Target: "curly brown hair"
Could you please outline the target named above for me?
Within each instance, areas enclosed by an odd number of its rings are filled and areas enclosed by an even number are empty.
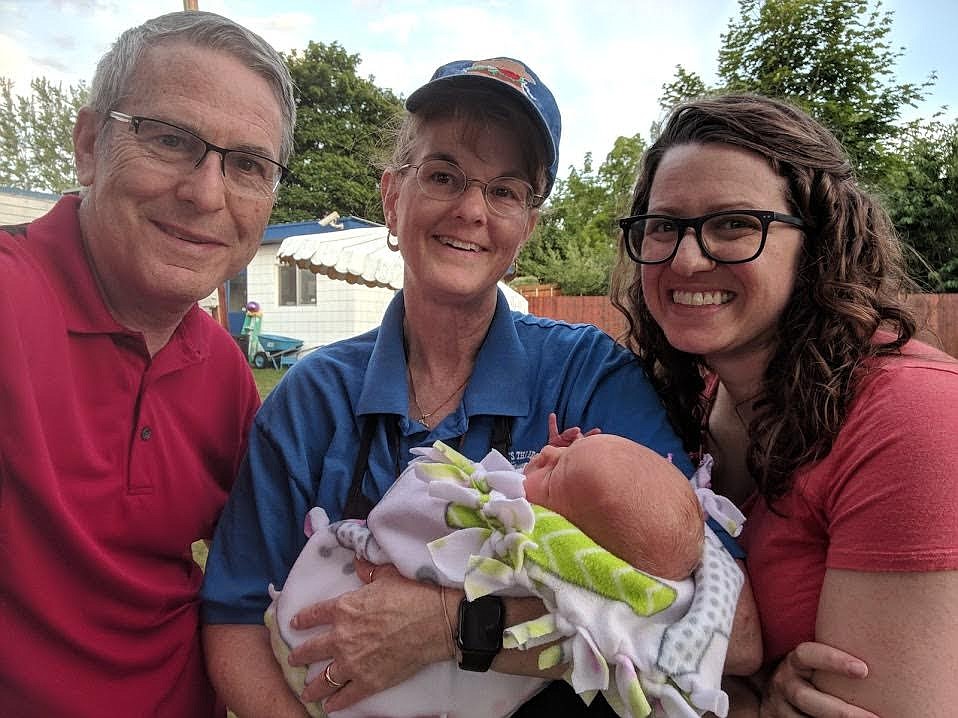
[[[721,143],[759,153],[786,182],[786,199],[793,213],[806,222],[806,236],[795,288],[778,322],[774,352],[766,368],[750,426],[747,466],[769,506],[789,491],[797,468],[825,457],[841,428],[855,394],[862,364],[868,358],[896,353],[914,334],[917,321],[905,304],[905,291],[911,287],[905,271],[901,246],[887,212],[855,180],[851,165],[837,138],[806,113],[784,102],[750,94],[729,94],[686,103],[673,109],[659,137],[643,156],[630,214],[645,214],[658,166],[668,149],[679,145]],[[611,299],[629,323],[627,342],[640,357],[688,451],[698,449],[707,410],[703,395],[708,367],[702,357],[673,349],[644,302],[639,267],[628,258],[620,241],[617,265],[612,276]],[[892,332],[887,342],[875,338],[879,328]]]

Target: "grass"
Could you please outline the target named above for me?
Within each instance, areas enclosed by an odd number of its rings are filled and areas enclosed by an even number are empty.
[[[194,559],[200,567],[200,568],[205,570],[205,566],[208,555],[208,549],[204,540],[197,540],[191,545],[192,553]]]
[[[251,368],[261,399],[265,400],[266,397],[281,379],[286,372],[286,368],[279,369],[269,368],[261,369]]]

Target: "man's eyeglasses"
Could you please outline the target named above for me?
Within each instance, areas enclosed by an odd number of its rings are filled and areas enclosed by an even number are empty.
[[[250,151],[222,148],[210,143],[189,131],[164,121],[138,116],[131,116],[113,110],[108,114],[112,119],[127,123],[146,152],[158,162],[158,166],[167,166],[172,172],[187,173],[198,167],[209,152],[217,152],[221,158],[221,168],[227,188],[236,195],[257,198],[269,197],[273,194],[281,181],[289,172],[286,167],[267,157]]]
[[[472,183],[482,187],[485,200],[490,209],[495,213],[502,216],[516,216],[531,208],[540,206],[545,198],[535,193],[532,185],[521,179],[514,177],[497,177],[486,182],[476,179],[467,178],[463,170],[455,163],[439,159],[425,160],[420,165],[406,164],[399,168],[400,172],[409,169],[415,170],[417,182],[420,189],[427,197],[438,200],[451,201],[461,196]]]
[[[694,230],[696,240],[703,254],[717,263],[732,264],[749,262],[757,258],[764,249],[770,223],[779,222],[805,229],[805,223],[798,217],[766,210],[727,210],[693,218],[680,218],[663,215],[640,215],[622,218],[618,222],[624,233],[625,247],[632,261],[643,264],[657,264],[669,262],[675,257],[680,242],[689,228]]]

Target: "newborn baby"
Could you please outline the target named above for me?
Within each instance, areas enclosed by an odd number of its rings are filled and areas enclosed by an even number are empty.
[[[653,451],[633,441],[611,434],[599,434],[582,438],[567,447],[546,446],[523,469],[525,498],[565,517],[604,548],[637,569],[657,577],[675,580],[687,578],[701,559],[704,536],[704,520],[701,506],[688,479],[668,461]]]
[[[622,437],[596,434],[563,447],[547,446],[519,473],[495,451],[477,465],[439,442],[431,449],[423,449],[368,517],[368,525],[350,520],[330,526],[322,509],[312,509],[307,521],[308,542],[269,609],[266,618],[276,655],[295,691],[320,674],[326,664],[311,665],[308,671],[289,667],[285,656],[315,631],[293,631],[288,620],[303,607],[360,587],[362,583],[350,570],[354,552],[376,563],[392,563],[406,576],[465,588],[469,600],[486,593],[541,596],[550,614],[506,630],[506,646],[531,647],[566,638],[540,655],[540,668],[572,661],[569,678],[578,692],[588,695],[602,689],[621,716],[645,716],[653,710],[645,693],[669,716],[699,715],[707,709],[724,716],[728,705],[719,683],[727,642],[712,640],[713,634],[727,638],[741,580],[741,573],[716,540],[707,543],[702,510],[694,488],[676,467],[650,450]],[[546,683],[538,678],[460,671],[454,661],[433,664],[403,683],[341,711],[335,716],[410,718],[427,715],[447,715],[462,718],[508,715]],[[724,612],[713,621],[693,621],[700,645],[695,652],[685,651],[680,640],[667,640],[669,629],[684,618],[698,591],[689,576],[706,553],[721,570],[710,582],[727,581]],[[318,704],[308,707],[313,716],[323,715]]]

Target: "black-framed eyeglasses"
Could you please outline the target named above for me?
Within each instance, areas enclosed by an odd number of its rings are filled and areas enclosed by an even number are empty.
[[[681,240],[690,227],[694,230],[696,240],[703,255],[718,263],[729,264],[745,263],[756,259],[764,249],[770,223],[779,222],[803,229],[807,226],[802,219],[794,216],[766,210],[745,209],[721,211],[693,218],[681,218],[655,214],[631,216],[617,220],[623,231],[626,250],[632,261],[643,264],[657,264],[669,262],[674,258]]]
[[[426,196],[436,200],[451,201],[461,196],[471,184],[477,184],[482,188],[486,203],[493,212],[502,216],[515,216],[521,214],[531,208],[540,206],[544,200],[544,196],[536,194],[531,184],[516,177],[497,177],[485,182],[477,179],[467,178],[463,169],[453,162],[440,159],[429,159],[417,165],[407,163],[398,168],[400,172],[410,169],[415,170],[417,182],[420,189]]]
[[[140,116],[132,116],[110,110],[109,117],[118,121],[128,123],[137,140],[152,157],[176,173],[186,173],[198,167],[212,150],[221,156],[221,169],[228,189],[238,195],[258,198],[272,196],[282,179],[289,174],[288,168],[266,156],[246,150],[222,148],[207,141],[190,131],[164,121]]]

